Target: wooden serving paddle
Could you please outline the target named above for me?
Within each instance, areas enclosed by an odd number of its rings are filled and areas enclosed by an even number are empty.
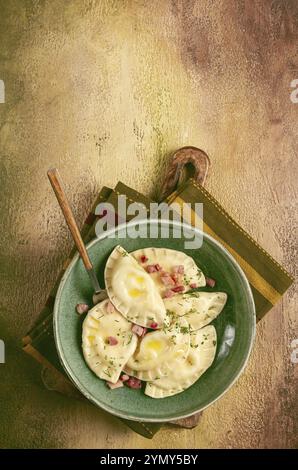
[[[197,182],[202,185],[204,185],[206,180],[210,164],[210,160],[207,154],[201,149],[192,146],[189,146],[178,149],[171,157],[166,172],[164,181],[161,188],[160,195],[160,200],[163,200],[170,194],[185,180],[191,177]]]

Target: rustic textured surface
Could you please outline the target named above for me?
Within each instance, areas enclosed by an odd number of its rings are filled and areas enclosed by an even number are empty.
[[[91,405],[79,403],[47,391],[42,387],[37,365],[21,351],[19,340],[40,310],[71,244],[70,238],[46,177],[46,169],[52,165],[59,167],[80,222],[102,184],[113,185],[120,179],[138,190],[153,195],[165,167],[167,154],[184,145],[194,145],[204,149],[211,157],[212,166],[207,187],[254,237],[294,274],[295,260],[295,207],[297,179],[297,106],[290,102],[290,82],[298,76],[297,38],[298,8],[296,0],[231,0],[137,1],[113,0],[60,2],[0,0],[0,74],[6,85],[6,104],[0,104],[1,254],[1,338],[6,341],[7,362],[1,366],[0,405],[0,447],[7,447],[199,447],[298,447],[296,384],[298,366],[290,362],[290,341],[297,337],[297,299],[293,288],[259,325],[254,350],[246,372],[226,396],[206,411],[196,430],[164,429],[151,441],[144,439]]]

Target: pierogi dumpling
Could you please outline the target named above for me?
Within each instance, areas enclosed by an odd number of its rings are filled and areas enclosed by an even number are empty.
[[[128,374],[145,381],[149,381],[169,374],[179,366],[179,364],[185,360],[189,352],[190,344],[190,338],[189,329],[187,321],[182,318],[177,318],[171,325],[160,330],[149,332],[143,338],[139,340],[138,346],[133,356],[128,361],[124,371]]]
[[[168,299],[164,299],[164,303],[167,310],[167,314],[170,315],[182,316],[188,321],[191,330],[197,330],[208,324],[220,314],[226,303],[227,299],[227,294],[223,292],[192,292],[194,293],[180,294]]]
[[[149,327],[153,324],[157,324],[156,328],[162,328],[166,314],[166,310],[163,301],[157,288],[152,278],[134,258],[120,246],[117,246],[110,255],[106,264],[105,271],[105,283],[107,292],[110,299],[117,309],[126,318],[132,322],[144,327]]]
[[[158,264],[162,269],[163,272],[172,273],[176,266],[183,266],[182,283],[185,288],[185,292],[190,290],[194,284],[197,287],[205,286],[206,282],[204,274],[198,267],[195,262],[191,257],[180,251],[170,249],[149,247],[131,252],[131,254],[145,269],[149,266]],[[150,274],[162,296],[168,288],[162,281],[161,273],[158,271]],[[141,260],[146,260],[145,262]]]
[[[162,398],[171,396],[182,392],[195,383],[199,378],[211,365],[214,359],[216,351],[216,329],[211,325],[210,325],[190,334],[191,338],[191,343],[188,356],[185,361],[176,368],[173,368],[167,376],[146,384],[145,394],[153,398]]]
[[[92,371],[99,377],[112,383],[116,383],[125,364],[135,351],[137,344],[137,337],[131,330],[131,323],[126,320],[120,313],[115,310],[110,313],[109,300],[107,299],[97,305],[89,311],[83,323],[82,342],[83,354],[86,362]]]

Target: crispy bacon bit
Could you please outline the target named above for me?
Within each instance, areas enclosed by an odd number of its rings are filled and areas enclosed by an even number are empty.
[[[184,266],[182,265],[178,265],[173,267],[173,272],[179,274],[184,274]]]
[[[172,277],[169,273],[162,273],[161,277],[161,281],[162,281],[164,285],[168,286],[175,285],[175,282]]]
[[[216,282],[214,279],[207,277],[206,278],[206,285],[212,288],[215,286]]]
[[[79,315],[84,314],[82,313],[87,313],[89,309],[89,306],[87,304],[83,303],[78,303],[76,306],[76,310]]]
[[[156,266],[154,265],[148,265],[146,268],[147,272],[150,273],[157,272]]]
[[[172,287],[172,291],[176,293],[183,292],[185,290],[185,286],[179,285],[181,286],[177,286],[173,288]]]
[[[189,285],[191,289],[194,289],[198,287],[196,283],[190,283]]]
[[[120,381],[125,382],[129,380],[130,379],[129,375],[125,374],[124,374],[120,376]]]
[[[143,254],[140,258],[141,263],[144,263],[148,261],[148,258],[144,255]]]
[[[181,281],[181,276],[179,276],[179,275],[175,273],[171,275],[171,277],[175,285],[176,283],[176,285],[179,284]]]
[[[134,377],[130,377],[125,383],[129,388],[136,389],[140,389],[142,385],[142,381]]]
[[[139,336],[140,337],[144,336],[143,335],[143,332],[144,328],[138,325],[134,324],[132,327],[132,332],[133,332]]]
[[[118,344],[118,340],[114,337],[113,336],[109,336],[107,340],[108,344],[112,346],[116,345]]]
[[[143,338],[147,332],[147,328],[143,327],[143,332],[141,336]]]
[[[114,305],[110,302],[112,301],[108,301],[106,305],[106,309],[108,313],[113,313],[115,309]]]
[[[123,382],[120,380],[119,379],[116,383],[112,383],[107,381],[106,383],[109,388],[113,390],[113,389],[117,389],[118,388],[123,387]]]
[[[159,326],[158,325],[156,322],[152,322],[150,325],[150,328],[155,329]]]
[[[162,267],[157,263],[158,264],[155,264],[156,271],[162,271]]]
[[[163,297],[166,298],[170,298],[174,296],[174,292],[171,290],[169,289],[165,291]]]

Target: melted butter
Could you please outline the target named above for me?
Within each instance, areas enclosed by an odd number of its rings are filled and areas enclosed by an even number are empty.
[[[133,273],[129,273],[127,276],[128,279],[132,279],[138,283],[139,284],[143,284],[145,280],[143,276],[142,275],[138,275]]]
[[[88,336],[88,339],[91,345],[93,345],[94,344],[95,336]]]
[[[137,281],[139,283],[143,283],[144,281],[144,277],[142,275],[138,275],[134,273],[130,273],[126,276],[130,279],[133,279]]]
[[[136,288],[133,288],[128,291],[130,297],[135,298],[136,298],[142,295],[143,294],[143,290],[142,292],[141,290]]]
[[[160,351],[164,350],[164,344],[161,342],[157,340],[151,340],[146,343],[146,349],[149,350],[147,349],[157,352],[162,352]]]
[[[98,328],[100,324],[99,320],[98,320],[94,318],[90,318],[90,325],[95,328]]]
[[[96,335],[98,333],[97,329],[90,327],[89,328],[88,332],[92,334],[90,335]]]

